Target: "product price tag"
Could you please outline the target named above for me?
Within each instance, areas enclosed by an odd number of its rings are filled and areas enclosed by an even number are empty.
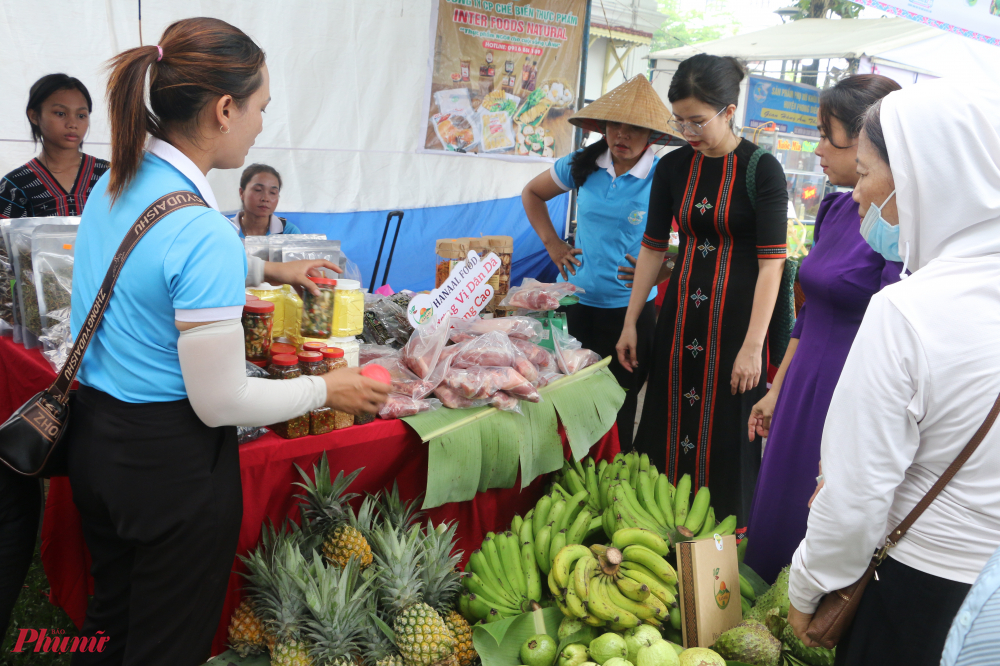
[[[411,299],[407,311],[408,318],[413,328],[434,329],[449,315],[452,320],[459,319],[470,320],[477,316],[490,302],[494,294],[493,288],[488,281],[501,267],[501,262],[498,256],[492,252],[482,258],[474,251],[470,251],[465,262],[457,263],[444,283],[429,294],[418,294]]]

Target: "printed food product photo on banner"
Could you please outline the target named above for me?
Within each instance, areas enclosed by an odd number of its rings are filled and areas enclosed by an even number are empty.
[[[573,151],[574,128],[566,121],[575,109],[587,0],[549,0],[497,2],[482,0],[436,0],[429,65],[428,124],[424,146],[428,150],[535,158],[558,158]]]

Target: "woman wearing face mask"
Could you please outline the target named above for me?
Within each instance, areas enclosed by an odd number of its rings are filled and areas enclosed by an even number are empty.
[[[69,475],[90,556],[95,589],[81,634],[88,637],[100,632],[109,639],[102,653],[74,653],[74,665],[101,663],[138,665],[202,663],[218,624],[241,523],[242,498],[235,425],[267,425],[325,406],[352,413],[373,412],[384,400],[390,387],[363,377],[354,369],[281,381],[245,377],[242,317],[246,256],[229,220],[219,213],[206,174],[213,168],[239,168],[262,127],[262,113],[271,96],[264,52],[242,31],[218,19],[192,18],[169,25],[157,45],[130,49],[113,58],[107,92],[113,162],[83,214],[76,245],[71,324],[77,337],[120,242],[142,212],[161,197],[175,191],[195,192],[209,205],[176,209],[150,228],[124,263],[104,316],[82,361],[76,405],[69,427]]]
[[[551,168],[528,183],[521,196],[527,216],[564,279],[583,289],[579,303],[566,308],[568,330],[586,347],[601,355],[614,357],[610,368],[627,394],[617,420],[619,437],[623,448],[628,448],[632,441],[638,392],[644,383],[655,324],[654,292],[644,297],[636,323],[640,365],[634,373],[621,367],[614,352],[630,299],[630,285],[619,277],[619,271],[640,248],[654,170],[658,160],[651,146],[670,142],[669,112],[644,76],[638,76],[603,96],[574,115],[569,121],[583,129],[603,134],[602,139],[557,161]],[[545,202],[571,189],[578,189],[576,250],[563,241],[554,228]]]
[[[713,506],[720,518],[735,513],[740,525],[745,524],[760,462],[760,443],[748,441],[746,424],[752,407],[764,395],[765,339],[777,295],[786,252],[787,198],[783,169],[772,155],[756,153],[758,147],[734,134],[733,120],[744,70],[736,59],[699,54],[681,63],[668,90],[676,128],[690,144],[663,157],[656,170],[650,200],[649,216],[635,273],[631,300],[617,349],[623,367],[636,367],[637,321],[660,270],[673,218],[679,221],[681,245],[657,325],[655,350],[636,446],[675,483],[682,474],[691,474],[694,489],[710,486]],[[754,174],[749,189],[747,172]]]
[[[1000,195],[1000,90],[993,82],[940,79],[891,93],[866,114],[857,157],[859,180],[853,194],[865,219],[861,227],[868,243],[888,260],[901,257],[914,274],[872,296],[830,404],[821,444],[825,481],[812,504],[805,537],[792,558],[789,621],[801,637],[822,595],[856,582],[885,538],[920,501],[971,440],[1000,393],[1000,357],[995,348],[1000,331]],[[1000,427],[994,426],[974,453],[888,555],[863,594],[853,626],[837,647],[837,664],[938,665],[949,627],[971,584],[1000,543]]]
[[[255,163],[246,168],[241,175],[239,191],[243,209],[231,219],[239,230],[241,239],[247,236],[264,236],[274,234],[297,234],[301,233],[297,226],[274,214],[279,201],[282,183],[280,174],[271,166]]]
[[[747,563],[766,580],[774,580],[805,534],[809,498],[814,490],[824,421],[832,394],[871,296],[884,286],[898,281],[902,265],[887,260],[870,248],[859,232],[860,215],[850,193],[830,193],[821,204],[814,227],[814,245],[798,273],[807,302],[800,311],[785,356],[766,396],[754,406],[749,423],[749,438],[768,437],[749,521]],[[849,77],[822,92],[819,105],[820,139],[816,152],[832,185],[852,188],[857,185],[856,161],[858,136],[863,113],[874,103],[900,86],[888,77],[869,74]]]

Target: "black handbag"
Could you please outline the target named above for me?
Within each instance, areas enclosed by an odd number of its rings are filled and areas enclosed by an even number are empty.
[[[65,437],[73,400],[73,393],[70,389],[78,371],[84,354],[103,317],[122,267],[133,249],[151,227],[171,212],[191,206],[208,206],[201,198],[192,192],[178,191],[163,196],[146,208],[130,229],[115,254],[93,304],[63,367],[50,387],[32,397],[0,426],[0,461],[15,472],[24,476],[43,477],[63,475],[67,474],[68,447]]]

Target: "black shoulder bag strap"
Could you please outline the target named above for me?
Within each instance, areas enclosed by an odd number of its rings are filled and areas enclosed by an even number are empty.
[[[145,209],[127,233],[115,254],[87,317],[78,334],[65,364],[50,387],[34,396],[11,416],[0,428],[0,461],[17,473],[27,476],[49,476],[65,473],[66,445],[63,441],[70,413],[71,386],[79,369],[83,356],[105,313],[119,275],[126,260],[137,244],[152,227],[170,213],[186,207],[207,205],[198,195],[187,191],[177,191],[163,196]]]

